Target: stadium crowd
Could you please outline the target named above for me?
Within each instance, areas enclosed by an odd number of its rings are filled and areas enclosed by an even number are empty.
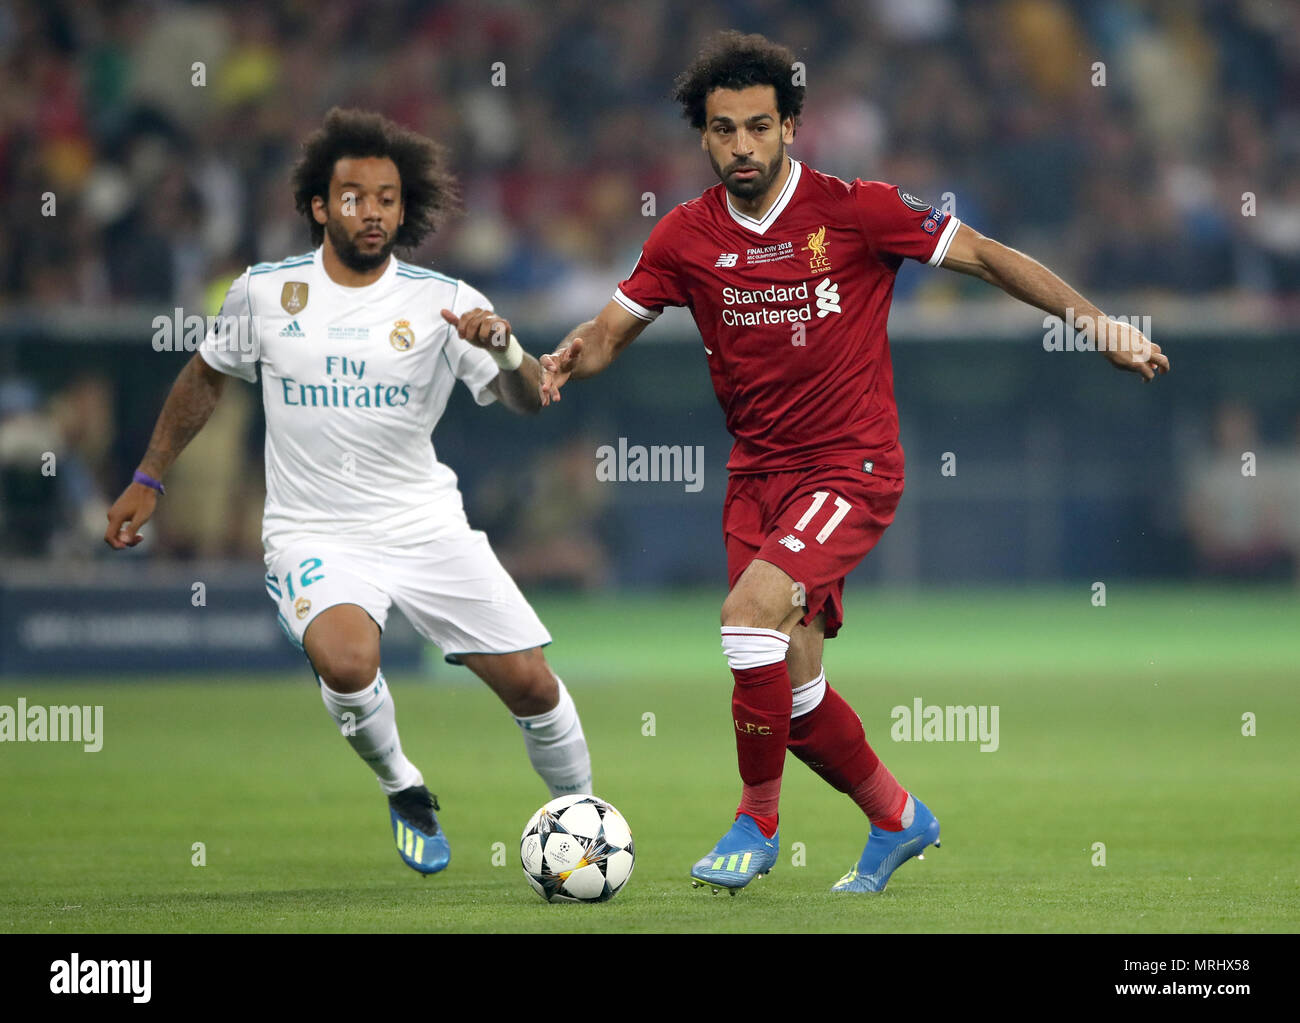
[[[1284,311],[1300,296],[1300,5],[1266,0],[730,0],[556,0],[188,2],[153,0],[17,0],[0,6],[0,185],[8,199],[0,268],[0,315],[121,308],[215,312],[230,280],[248,264],[306,251],[307,231],[292,205],[287,175],[301,142],[333,104],[375,109],[444,143],[461,184],[464,212],[408,258],[470,280],[519,320],[567,325],[590,316],[630,270],[654,218],[716,181],[670,95],[673,80],[711,31],[732,26],[765,33],[796,51],[809,91],[793,154],[839,176],[884,179],[951,207],[973,227],[1038,256],[1089,295],[1245,296]],[[117,373],[100,368],[43,388],[16,372],[14,322],[0,342],[0,524],[8,523],[8,554],[80,552],[102,527],[103,507],[145,440]],[[228,388],[226,404],[175,471],[178,512],[159,528],[161,551],[201,557],[256,556],[259,496],[257,395]],[[1205,472],[1185,479],[1187,533],[1205,572],[1247,572],[1282,549],[1300,567],[1300,535],[1281,528],[1300,506],[1300,443],[1276,427],[1270,433],[1282,489],[1244,491],[1231,517],[1207,515]],[[939,308],[956,296],[999,301],[995,291],[958,275],[904,271],[898,279],[899,301],[922,297]],[[1254,422],[1249,408],[1195,424],[1196,444],[1221,446]],[[56,491],[33,474],[53,435],[63,456]],[[600,586],[610,568],[598,555],[581,562],[575,584]],[[593,516],[603,493],[563,512]],[[520,552],[538,538],[516,531]]]
[[[300,141],[333,103],[377,109],[447,144],[468,211],[417,254],[535,317],[567,322],[588,313],[628,271],[649,228],[646,192],[660,213],[712,183],[711,173],[668,95],[694,44],[716,28],[740,26],[785,41],[803,60],[809,94],[795,155],[839,176],[890,179],[937,201],[950,192],[959,216],[996,237],[1051,259],[1066,278],[1101,292],[1154,289],[1200,293],[1235,288],[1278,295],[1300,291],[1300,178],[1291,173],[1300,145],[1300,6],[1263,0],[1003,0],[966,4],[948,0],[812,0],[795,5],[767,0],[528,3],[328,0],[255,4],[19,0],[0,9],[0,173],[11,240],[0,257],[0,302],[207,304],[245,264],[305,250],[305,230],[290,204],[286,173]],[[43,217],[47,192],[56,197],[57,218]]]

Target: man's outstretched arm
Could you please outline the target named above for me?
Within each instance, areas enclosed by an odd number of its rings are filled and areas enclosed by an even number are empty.
[[[197,351],[177,377],[156,423],[147,451],[138,468],[140,472],[159,482],[182,451],[210,418],[224,387],[226,374],[213,369]],[[135,546],[142,541],[138,531],[153,514],[158,493],[148,486],[133,481],[109,510],[105,541],[115,549]]]
[[[611,300],[595,319],[581,324],[571,331],[552,354],[542,356],[540,361],[542,370],[541,405],[560,400],[560,388],[569,378],[582,379],[601,373],[648,325],[648,321],[634,316],[616,301]]]
[[[1000,288],[1011,296],[1065,320],[1070,310],[1076,327],[1079,317],[1087,317],[1095,333],[1096,345],[1116,367],[1140,374],[1146,382],[1170,369],[1169,361],[1158,346],[1144,337],[1136,327],[1108,319],[1103,312],[1043,265],[1025,254],[984,236],[962,223],[958,229],[941,266],[948,269],[978,277]]]

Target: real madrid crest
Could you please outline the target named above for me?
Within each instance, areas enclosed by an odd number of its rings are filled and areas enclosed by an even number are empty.
[[[398,320],[389,336],[390,343],[397,351],[407,351],[414,345],[415,335],[407,320]]]
[[[294,605],[295,609],[296,617],[300,619],[304,618],[309,612],[311,608],[311,602],[305,598],[298,598]]]
[[[281,296],[281,305],[286,312],[292,315],[301,311],[307,305],[309,289],[309,285],[305,282],[290,281],[283,285]]]

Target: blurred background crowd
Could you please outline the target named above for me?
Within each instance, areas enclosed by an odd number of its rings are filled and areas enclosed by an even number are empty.
[[[0,272],[0,458],[7,482],[1,509],[11,552],[87,556],[105,507],[137,460],[178,360],[134,390],[124,358],[139,360],[146,339],[78,338],[112,348],[69,372],[66,352],[46,339],[68,309],[213,312],[230,279],[247,265],[308,250],[306,227],[293,210],[286,176],[300,142],[332,104],[373,108],[446,144],[467,210],[409,258],[471,281],[520,322],[562,327],[592,316],[630,269],[652,222],[643,209],[649,192],[660,214],[715,182],[670,93],[673,79],[711,31],[736,26],[786,43],[805,64],[809,97],[793,154],[827,173],[892,181],[933,200],[951,193],[958,215],[981,231],[1038,256],[1089,295],[1119,296],[1127,313],[1150,299],[1243,301],[1293,314],[1300,296],[1300,5],[1280,0],[643,0],[637,3],[305,0],[266,3],[18,0],[0,5],[0,187],[7,199]],[[1176,518],[1201,570],[1271,571],[1300,562],[1300,449],[1294,396],[1256,407],[1249,390],[1200,393],[1203,414],[1182,425],[1181,503]],[[257,555],[257,517],[230,513],[259,504],[260,414],[256,392],[228,387],[225,408],[178,467],[191,508],[172,514],[156,549],[176,555]],[[503,498],[500,478],[473,479],[472,505],[533,553],[541,541],[513,505],[556,508],[537,517],[563,531],[566,499],[594,523],[611,499],[583,483],[588,448],[553,448],[533,494]],[[997,301],[983,284],[948,274],[901,274],[897,303],[950,308],[957,334],[965,301]],[[1231,510],[1206,511],[1210,464],[1237,465],[1245,443],[1271,451],[1269,487],[1241,484]],[[57,499],[31,475],[31,454],[61,451]],[[570,581],[593,587],[620,573],[597,548]],[[19,521],[42,538],[16,540]]]
[[[768,0],[528,3],[319,0],[257,4],[22,0],[0,7],[0,182],[7,196],[56,193],[61,231],[44,230],[36,201],[11,204],[0,291],[8,301],[196,304],[215,278],[309,247],[287,196],[286,176],[299,142],[332,103],[376,109],[447,144],[470,211],[415,257],[436,260],[500,295],[563,321],[582,315],[628,270],[647,231],[640,195],[653,191],[661,210],[699,193],[711,176],[668,93],[697,43],[715,29],[744,25],[788,44],[806,64],[808,106],[795,153],[830,174],[897,181],[923,197],[954,193],[960,217],[1021,248],[1050,251],[1064,274],[1090,288],[1297,292],[1300,279],[1300,5],[1272,0],[1007,0],[962,4],[952,0]],[[1242,216],[1243,193],[1265,198],[1258,216]],[[204,64],[206,85],[191,86],[195,61]]]

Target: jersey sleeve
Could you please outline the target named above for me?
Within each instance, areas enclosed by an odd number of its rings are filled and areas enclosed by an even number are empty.
[[[944,258],[960,224],[959,219],[893,185],[882,182],[856,180],[850,187],[855,208],[867,241],[871,248],[883,254],[914,259],[932,266],[939,266]]]
[[[687,304],[687,294],[676,268],[677,262],[672,255],[675,243],[677,217],[675,209],[662,219],[651,232],[630,276],[617,287],[612,298],[630,314],[646,322],[651,322],[661,314],[665,306],[683,306]]]
[[[197,350],[212,369],[255,383],[257,379],[256,365],[260,358],[260,342],[251,306],[248,269],[232,282],[222,303],[220,313]]]
[[[497,399],[488,386],[499,374],[500,368],[488,352],[459,337],[454,325],[446,324],[449,336],[443,351],[455,376],[463,382],[473,396],[478,405],[488,405]],[[451,312],[461,315],[476,308],[494,311],[493,304],[480,292],[463,281],[459,281]]]

